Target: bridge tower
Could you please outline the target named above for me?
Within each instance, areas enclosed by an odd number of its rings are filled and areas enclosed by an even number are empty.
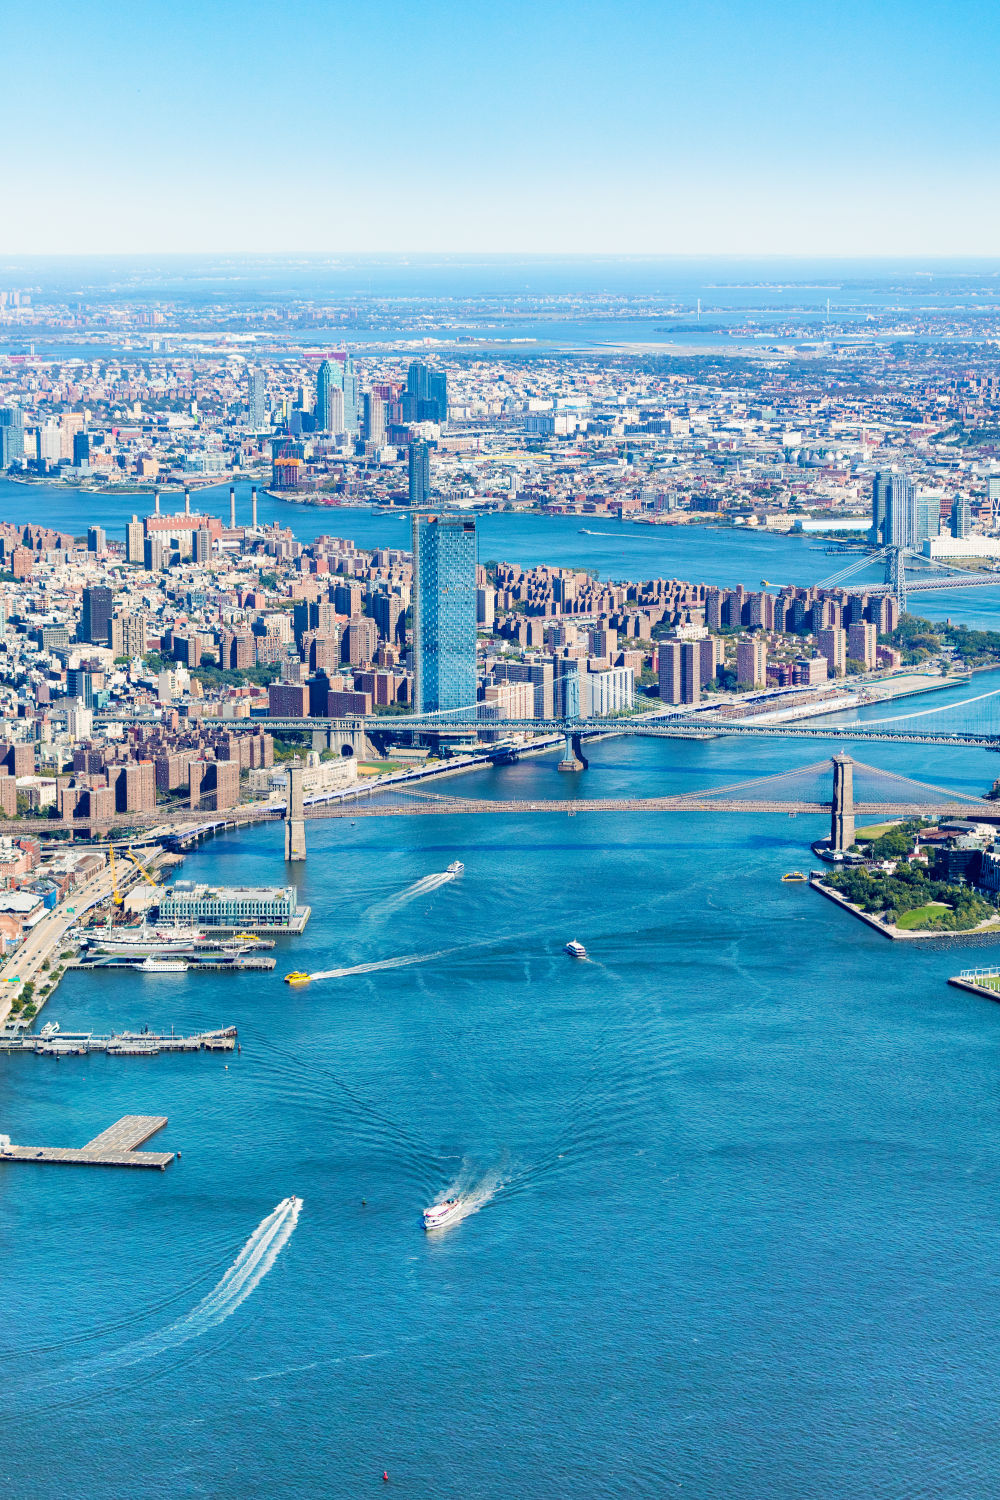
[[[579,772],[587,769],[589,764],[583,753],[581,735],[567,731],[565,735],[564,754],[558,765],[559,772]]]
[[[831,830],[831,849],[835,852],[844,852],[855,843],[855,828],[853,782],[853,759],[845,754],[838,754],[832,758],[833,770],[833,788]]]
[[[294,762],[288,769],[288,783],[286,813],[284,821],[285,841],[285,862],[306,860],[306,842],[303,805],[302,766]]]

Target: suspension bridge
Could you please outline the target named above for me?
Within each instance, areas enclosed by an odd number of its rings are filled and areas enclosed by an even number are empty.
[[[859,585],[865,594],[876,597],[891,595],[896,598],[901,614],[906,610],[908,594],[999,585],[1000,575],[990,572],[970,572],[926,555],[914,547],[894,545],[887,545],[875,551],[863,555],[819,583],[817,587],[826,590],[840,587],[852,577],[880,563],[884,564],[884,583]],[[916,561],[922,563],[927,572],[914,576],[907,571],[907,563]]]

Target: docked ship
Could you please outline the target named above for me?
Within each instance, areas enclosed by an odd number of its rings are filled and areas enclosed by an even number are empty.
[[[441,1227],[455,1216],[460,1207],[460,1200],[456,1198],[450,1198],[441,1203],[433,1205],[423,1211],[423,1224],[426,1231]]]
[[[135,966],[140,972],[149,973],[186,973],[189,965],[181,959],[163,958],[155,958],[148,955],[142,962]]]
[[[221,941],[217,935],[213,938],[200,929],[193,927],[140,927],[113,929],[107,931],[93,930],[87,933],[87,945],[92,951],[106,953],[121,957],[141,958],[145,957],[160,958],[190,955],[209,947],[218,947]]]

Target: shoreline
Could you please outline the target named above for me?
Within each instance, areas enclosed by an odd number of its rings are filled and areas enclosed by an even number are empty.
[[[1000,937],[1000,916],[992,921],[991,925],[953,932],[941,931],[914,931],[888,926],[881,919],[863,911],[823,882],[822,872],[811,871],[809,878],[809,887],[818,892],[853,916],[865,923],[882,936],[893,941],[937,942],[951,946],[957,943],[979,942],[985,939]]]

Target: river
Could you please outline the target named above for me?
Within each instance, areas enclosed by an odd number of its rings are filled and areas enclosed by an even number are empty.
[[[579,813],[310,822],[308,862],[294,876],[314,915],[302,938],[281,940],[272,976],[68,974],[44,1014],[68,1028],[240,1026],[241,1053],[144,1059],[0,1057],[1,1128],[22,1143],[80,1145],[125,1113],[165,1113],[170,1124],[150,1145],[184,1153],[165,1174],[16,1165],[0,1169],[0,1240],[5,1268],[3,1491],[17,1500],[213,1497],[354,1497],[389,1480],[397,1493],[442,1497],[699,1497],[962,1497],[994,1493],[1000,1480],[995,1442],[999,1008],[945,985],[947,976],[1000,950],[896,947],[780,873],[807,865],[821,819],[778,815],[587,814],[586,797],[689,791],[802,765],[832,748],[811,744],[603,740],[581,778],[559,776],[553,755],[463,777],[462,792],[546,800],[578,787]],[[750,583],[798,560],[807,574],[835,563],[800,542],[704,532],[629,534],[617,553],[621,577],[661,571]],[[264,827],[215,840],[186,860],[187,878],[266,884],[285,878],[280,828]],[[867,745],[862,759],[960,790],[984,790],[1000,772],[996,756],[980,749]],[[611,544],[530,516],[485,520],[483,548],[616,567]],[[466,1216],[438,1235],[423,1234],[420,1210],[444,1193],[461,1197]],[[366,545],[402,521],[355,511],[349,533]],[[281,974],[386,965],[290,990]],[[267,1218],[292,1193],[304,1200],[297,1225]],[[985,674],[950,703],[1000,686],[1000,674]],[[574,936],[587,944],[589,962],[571,962],[560,950]],[[455,858],[466,864],[459,880],[432,881]],[[982,704],[941,716],[951,728]],[[293,508],[296,528],[320,518]],[[936,704],[905,699],[899,713]]]

